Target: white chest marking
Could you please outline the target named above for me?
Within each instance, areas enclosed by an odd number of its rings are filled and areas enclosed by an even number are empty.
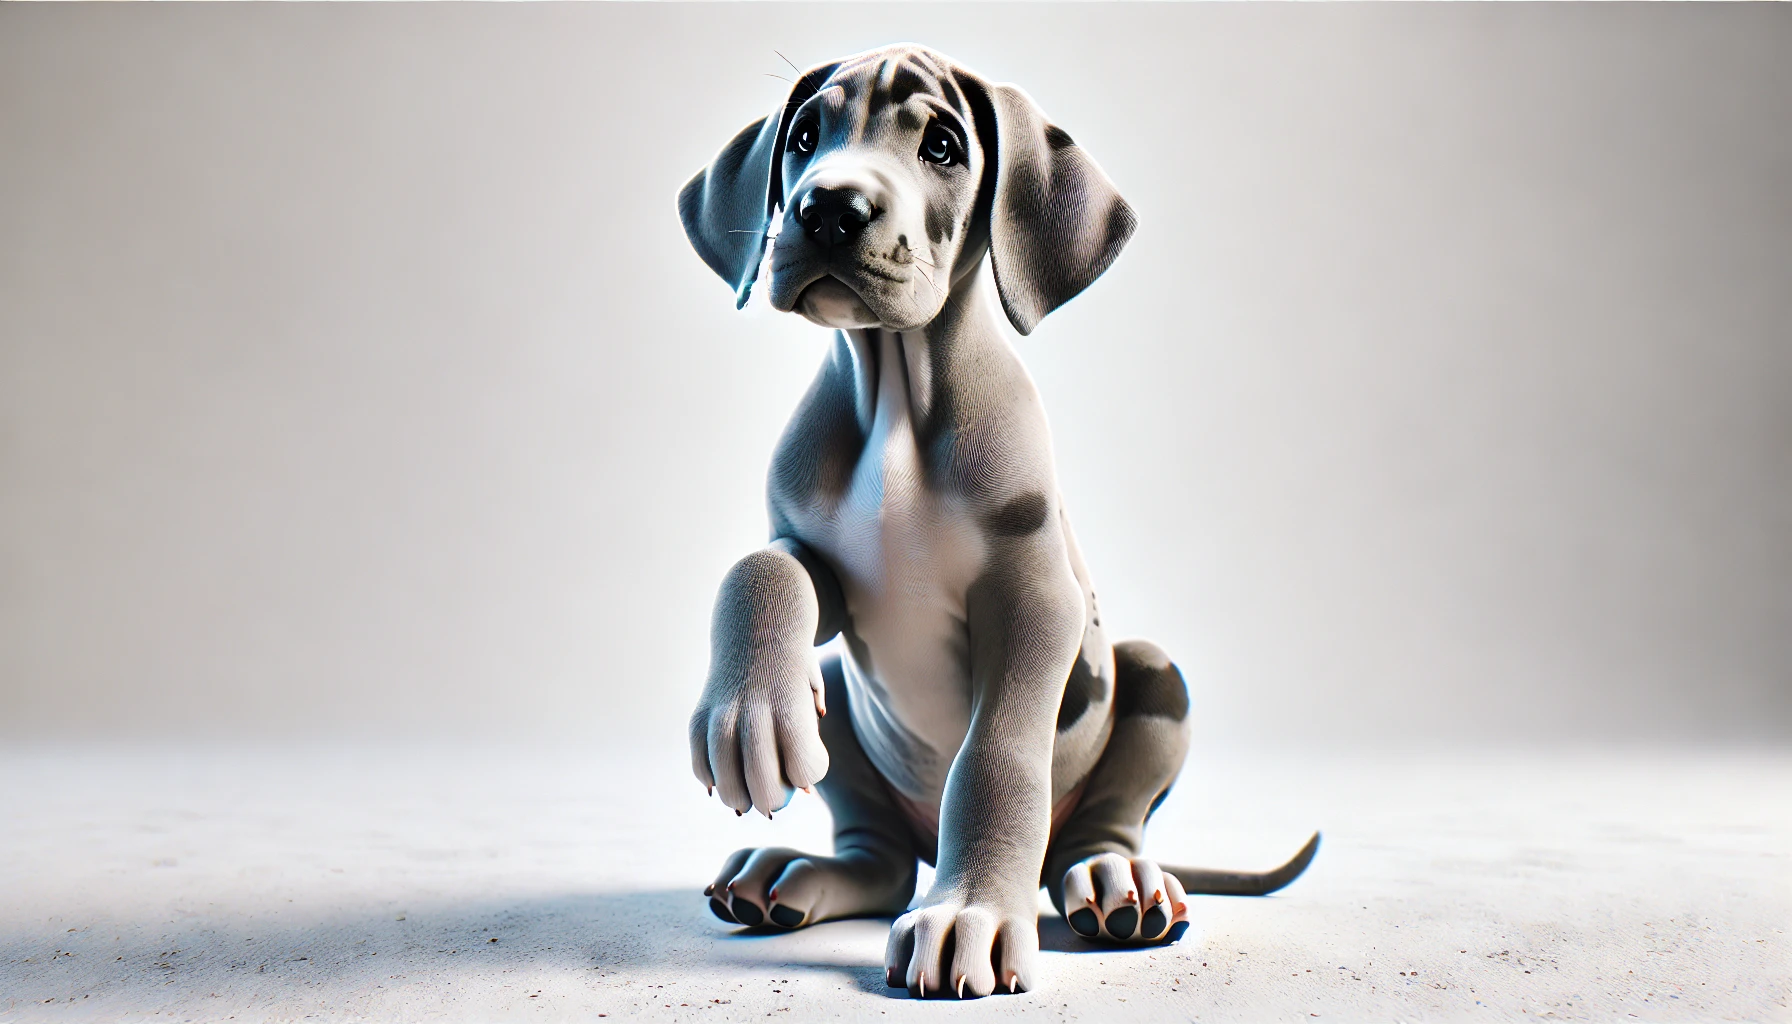
[[[868,656],[869,665],[845,659],[854,725],[868,756],[893,786],[924,804],[938,804],[949,768],[969,728],[971,699],[965,596],[984,565],[983,533],[962,501],[929,488],[915,434],[909,366],[897,335],[879,331],[874,394],[859,396],[862,410],[871,397],[868,438],[844,497],[832,515],[802,539],[826,552],[838,568],[854,631]]]

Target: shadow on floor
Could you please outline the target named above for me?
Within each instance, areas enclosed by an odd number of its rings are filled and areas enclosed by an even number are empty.
[[[0,934],[0,991],[24,994],[26,1000],[65,999],[90,991],[144,1006],[163,1003],[178,993],[310,988],[341,991],[405,980],[451,983],[512,972],[582,974],[597,980],[616,975],[669,981],[722,967],[749,972],[818,972],[839,978],[863,992],[907,999],[906,991],[886,988],[882,962],[888,919],[831,922],[794,933],[731,928],[712,918],[695,889],[573,894],[410,906],[406,910],[304,915],[300,910],[266,916],[179,914],[172,920],[55,920],[36,925],[12,922]],[[1054,913],[1040,917],[1041,948],[1053,952],[1117,952],[1087,945]]]

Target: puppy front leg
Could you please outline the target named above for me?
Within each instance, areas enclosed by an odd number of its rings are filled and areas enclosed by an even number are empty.
[[[844,608],[832,572],[797,541],[785,538],[738,561],[720,587],[712,623],[712,656],[706,685],[689,725],[694,774],[739,814],[755,807],[767,816],[788,804],[793,788],[806,788],[823,779],[828,769],[828,754],[818,732],[818,716],[826,714],[824,682],[814,648],[839,630]]]
[[[1038,874],[1049,841],[1052,755],[1058,706],[1083,630],[1083,598],[1068,568],[1045,563],[1016,582],[977,585],[967,601],[971,634],[973,705],[970,729],[948,775],[941,808],[938,862],[934,884],[921,907],[896,920],[886,953],[886,982],[922,994],[973,996],[1028,990],[1036,983]]]

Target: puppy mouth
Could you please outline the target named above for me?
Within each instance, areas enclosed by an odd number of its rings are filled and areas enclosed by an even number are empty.
[[[821,326],[843,329],[864,329],[882,326],[882,319],[867,303],[860,293],[849,284],[833,274],[825,274],[804,287],[796,298],[792,308],[807,319]]]
[[[944,301],[943,286],[927,268],[932,267],[900,238],[887,250],[869,238],[851,247],[819,247],[802,238],[785,238],[771,247],[769,305],[782,312],[796,312],[818,325],[839,329],[885,328],[892,330],[912,330],[930,320]]]
[[[913,267],[893,260],[889,265],[879,265],[879,261],[861,254],[848,255],[843,253],[837,258],[817,258],[815,253],[793,252],[786,258],[774,258],[772,269],[771,305],[785,312],[796,310],[804,294],[821,282],[829,280],[857,295],[861,302],[882,306],[892,301],[900,301],[903,291],[914,286]]]
[[[851,268],[859,273],[868,276],[897,284],[905,284],[909,282],[909,277],[891,272],[865,262],[861,262]]]

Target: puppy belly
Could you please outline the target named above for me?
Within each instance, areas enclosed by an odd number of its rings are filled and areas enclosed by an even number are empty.
[[[851,655],[842,660],[854,729],[867,756],[897,795],[919,806],[937,808],[952,763],[968,732],[970,715],[969,682],[962,665],[952,665],[953,658],[910,658],[908,665],[894,665],[876,675],[866,671]],[[918,661],[936,661],[932,672],[919,671]],[[874,651],[872,660],[882,668],[882,661]]]

